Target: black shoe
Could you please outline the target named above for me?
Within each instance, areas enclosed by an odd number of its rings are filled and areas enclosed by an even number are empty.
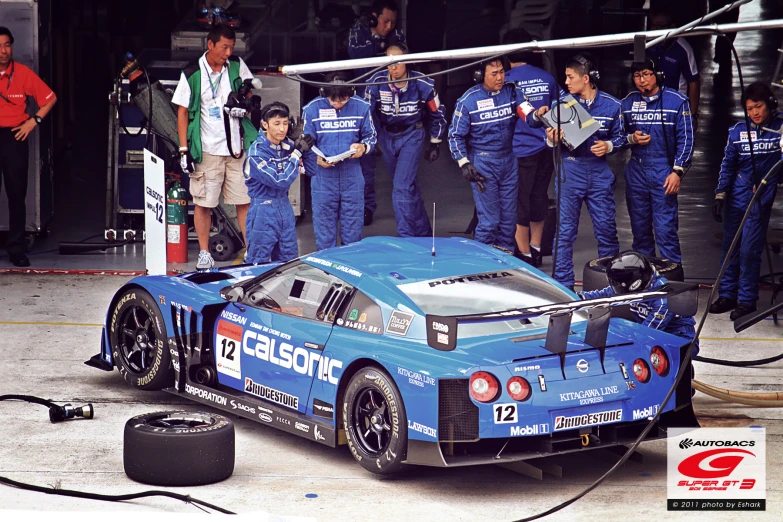
[[[756,311],[756,306],[750,306],[740,303],[736,308],[730,315],[730,320],[734,321],[748,314]]]
[[[710,306],[709,311],[710,314],[721,314],[737,308],[737,300],[731,299],[724,297],[720,297]]]
[[[372,224],[373,220],[373,213],[369,209],[365,209],[364,212],[364,226],[368,226]]]
[[[524,254],[517,250],[516,250],[514,254],[512,255],[518,259],[530,265],[535,267],[534,258],[530,255]]]
[[[533,266],[538,268],[542,265],[543,261],[543,256],[540,251],[535,249],[531,247],[531,254],[533,261]]]
[[[25,254],[13,254],[9,256],[10,260],[13,265],[19,267],[29,267],[31,264],[28,258]]]

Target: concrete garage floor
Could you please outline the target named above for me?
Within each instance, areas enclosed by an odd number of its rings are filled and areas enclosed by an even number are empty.
[[[96,419],[50,424],[45,407],[0,401],[0,476],[44,486],[112,494],[120,494],[155,489],[129,480],[123,471],[123,430],[126,420],[137,414],[170,409],[202,410],[206,408],[161,392],[139,392],[126,385],[117,372],[102,372],[81,364],[98,351],[105,310],[113,293],[127,278],[90,276],[64,277],[8,275],[0,279],[0,350],[5,360],[0,369],[0,394],[28,394],[74,404],[93,403]],[[545,510],[575,494],[601,476],[612,465],[595,452],[551,459],[563,465],[563,479],[548,476],[538,481],[495,466],[447,469],[416,468],[384,481],[363,470],[344,446],[332,449],[229,414],[235,423],[237,456],[234,476],[217,485],[171,489],[240,513],[265,511],[275,515],[309,516],[322,520],[357,520],[373,512],[391,520],[414,517],[418,520],[513,520]],[[632,513],[636,520],[737,520],[737,513],[666,513],[666,446],[662,440],[643,445],[644,464],[628,462],[603,485],[583,499],[547,520],[590,521],[615,518],[619,512]],[[743,513],[743,520],[779,520],[783,502],[783,410],[753,408],[726,404],[697,393],[693,403],[703,426],[718,427],[761,425],[767,428],[767,513]],[[0,508],[7,509],[62,511],[114,511],[199,513],[199,509],[171,499],[151,498],[122,504],[49,496],[0,486]],[[748,331],[739,340],[726,316],[711,316],[702,335],[702,354],[708,357],[764,358],[782,351],[780,330],[768,320]],[[783,389],[782,362],[757,369],[736,369],[696,363],[696,377],[715,386],[737,389],[766,391]]]

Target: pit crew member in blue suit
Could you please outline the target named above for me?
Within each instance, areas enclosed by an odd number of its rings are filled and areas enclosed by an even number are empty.
[[[381,152],[393,182],[392,201],[397,224],[397,232],[400,237],[419,237],[431,235],[432,231],[416,177],[420,158],[424,147],[425,137],[430,135],[425,158],[431,162],[439,158],[439,145],[446,133],[447,126],[444,107],[440,102],[432,80],[415,71],[408,71],[404,63],[389,65],[386,71],[381,71],[372,76],[371,82],[386,82],[392,80],[403,80],[399,82],[368,87],[365,96],[371,107],[371,113],[378,125],[378,138]],[[403,43],[389,47],[386,54],[396,56],[404,54],[407,50]]]
[[[452,158],[458,162],[464,178],[472,184],[478,219],[474,238],[479,242],[501,246],[513,251],[515,230],[517,218],[516,206],[517,202],[518,176],[512,146],[516,117],[523,117],[534,110],[524,99],[524,95],[516,84],[505,81],[504,66],[499,59],[481,65],[474,73],[474,80],[479,84],[468,89],[456,103],[448,135],[449,146]]]
[[[389,46],[398,43],[406,44],[406,39],[402,31],[396,28],[398,9],[397,3],[393,0],[376,0],[372,5],[372,11],[370,17],[360,17],[352,27],[349,33],[348,44],[348,54],[351,59],[366,58],[384,55]],[[377,209],[377,204],[375,190],[375,172],[377,161],[377,155],[369,154],[363,157],[361,163],[365,184],[364,193],[365,203],[364,226],[372,224],[373,216]],[[369,72],[372,68],[362,68],[355,71],[356,78]],[[357,95],[363,97],[366,90],[362,85],[357,88]],[[369,76],[359,81],[359,83],[369,83]]]
[[[632,77],[637,90],[622,100],[622,115],[627,144],[633,152],[625,170],[626,198],[633,235],[633,250],[655,258],[657,245],[661,257],[678,263],[682,262],[678,231],[678,196],[680,181],[690,164],[693,152],[694,132],[689,102],[686,96],[663,85],[663,78],[654,59],[648,58],[643,62],[635,62],[632,66]]]
[[[302,135],[295,142],[286,137],[289,131],[289,108],[283,103],[275,102],[261,108],[261,132],[255,142],[250,146],[243,168],[246,183],[251,200],[247,221],[248,243],[246,262],[257,264],[272,261],[290,261],[299,255],[295,228],[296,222],[292,207],[288,198],[288,189],[298,175],[301,155],[310,149],[313,143],[312,136]]]
[[[720,282],[719,298],[710,306],[710,313],[724,313],[733,309],[730,319],[734,320],[755,310],[759,294],[759,279],[766,232],[777,190],[778,175],[761,186],[760,181],[780,158],[778,143],[782,136],[764,129],[782,130],[783,120],[777,111],[777,100],[769,87],[761,82],[755,82],[746,88],[742,101],[751,122],[750,137],[744,120],[730,128],[718,182],[713,210],[713,216],[716,221],[723,222],[722,264],[754,192],[758,190],[762,191],[758,199],[761,205],[755,204],[743,229],[739,252],[735,251]],[[754,151],[751,157],[751,142]]]
[[[594,233],[598,243],[598,253],[601,258],[619,254],[619,243],[616,230],[614,192],[615,176],[607,165],[606,155],[623,146],[622,126],[619,100],[599,90],[596,85],[600,77],[594,58],[585,53],[577,55],[565,64],[566,85],[570,93],[600,125],[600,129],[592,136],[573,151],[563,149],[565,178],[560,187],[556,183],[556,192],[562,191],[557,198],[559,207],[560,221],[556,250],[554,278],[565,286],[574,289],[573,245],[577,236],[581,206],[584,201],[593,223]],[[527,121],[533,127],[544,125],[539,118],[550,109],[542,106],[535,112],[529,115]],[[555,129],[547,129],[547,144],[552,148],[559,137],[555,136]],[[552,105],[553,109],[558,101],[554,100]]]
[[[548,190],[554,168],[552,152],[545,144],[546,134],[544,128],[531,128],[525,120],[520,118],[516,123],[513,140],[513,149],[517,163],[519,182],[517,209],[516,245],[523,260],[537,267],[541,265],[542,257],[540,252],[544,226],[549,206]],[[558,92],[554,78],[548,72],[525,61],[540,58],[532,53],[516,53],[508,55],[510,70],[506,72],[506,80],[516,83],[524,93],[527,100],[535,109],[551,105],[551,98]],[[531,36],[523,29],[514,29],[504,34],[503,44],[531,42]]]
[[[660,275],[644,255],[634,251],[627,251],[618,255],[611,260],[606,272],[610,285],[605,289],[579,292],[578,295],[584,300],[609,297],[631,293],[657,290],[667,283],[667,279]],[[683,338],[690,341],[695,334],[695,319],[691,317],[685,317],[670,313],[666,298],[649,301],[635,302],[630,305],[631,310],[639,323]],[[698,355],[699,345],[696,341],[693,356]]]
[[[337,163],[329,163],[311,150],[304,155],[305,172],[313,177],[311,185],[312,195],[313,223],[317,250],[336,246],[338,225],[342,245],[360,241],[363,229],[364,181],[359,160],[365,154],[371,153],[376,144],[376,132],[369,110],[369,103],[354,95],[354,91],[338,73],[326,77],[333,85],[321,89],[321,94],[303,108],[304,133],[314,137],[314,144],[328,157],[340,154],[352,148],[355,152],[352,156]]]

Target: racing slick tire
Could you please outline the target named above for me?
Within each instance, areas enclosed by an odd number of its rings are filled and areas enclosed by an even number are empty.
[[[114,362],[125,381],[135,388],[142,390],[158,390],[171,385],[173,376],[164,319],[154,299],[143,289],[137,287],[127,289],[115,303],[109,326],[110,346]]]
[[[224,480],[233,474],[235,459],[235,432],[233,423],[222,415],[206,412],[167,411],[137,415],[125,423],[123,457],[125,474],[134,481],[159,486],[195,486],[215,483]]]
[[[348,445],[353,456],[365,469],[373,473],[383,475],[399,472],[407,455],[407,420],[400,392],[389,375],[376,367],[365,367],[353,375],[346,388],[342,405],[342,418]]]
[[[583,272],[583,276],[582,285],[583,291],[596,290],[606,288],[609,284],[606,275],[606,270],[609,263],[613,256],[609,256],[592,260],[586,263]],[[684,281],[684,272],[681,264],[665,259],[649,257],[647,258],[664,278],[673,281]]]

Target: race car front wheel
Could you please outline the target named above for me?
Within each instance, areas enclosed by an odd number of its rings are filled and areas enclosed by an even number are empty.
[[[360,370],[352,377],[346,389],[342,406],[342,413],[346,436],[351,453],[364,468],[376,474],[389,474],[399,471],[406,456],[407,446],[407,426],[406,415],[400,393],[392,379],[385,372],[373,367],[368,367]]]
[[[126,475],[135,481],[160,486],[192,486],[209,484],[224,480],[233,474],[235,459],[235,433],[233,423],[224,416],[207,412],[170,411],[137,415],[126,422],[124,433],[123,462]]]
[[[140,288],[130,288],[124,292],[116,302],[111,316],[109,336],[113,359],[120,373],[126,381],[135,388],[143,390],[158,390],[168,386],[173,382],[173,374],[171,369],[169,349],[166,345],[167,340],[164,320],[155,300],[145,291]]]

